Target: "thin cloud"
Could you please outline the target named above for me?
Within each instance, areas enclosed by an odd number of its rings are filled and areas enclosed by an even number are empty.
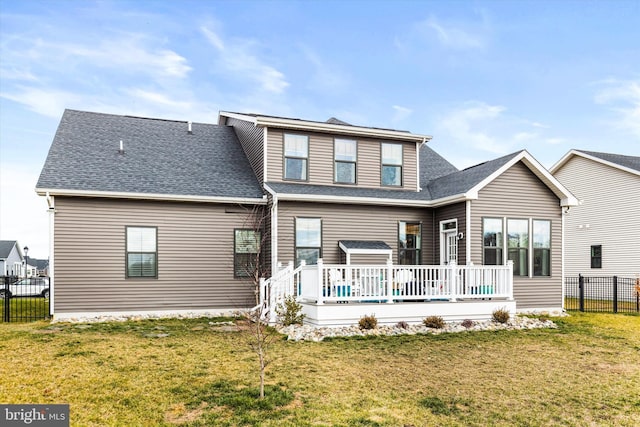
[[[486,43],[484,34],[460,27],[453,24],[446,24],[439,21],[436,17],[432,15],[421,24],[432,33],[435,33],[437,40],[445,47],[455,49],[474,49],[483,48]]]
[[[224,73],[237,78],[244,78],[257,82],[261,89],[271,93],[278,94],[283,93],[285,89],[289,86],[284,74],[275,68],[265,63],[253,52],[257,43],[251,40],[224,40],[214,31],[206,26],[202,26],[200,29],[208,43],[215,48],[218,54],[218,60]]]
[[[612,112],[614,117],[609,122],[610,125],[617,129],[634,136],[640,139],[640,80],[633,80],[629,81],[613,79],[609,79],[601,82],[595,82],[602,87],[596,93],[594,97],[595,103],[606,106]]]
[[[348,85],[348,77],[335,66],[320,56],[316,51],[305,45],[300,44],[300,48],[304,57],[311,66],[312,71],[310,75],[308,86],[315,91],[323,92],[330,91],[334,93],[344,91]]]
[[[549,144],[562,144],[568,142],[564,139],[545,135],[547,126],[541,125],[537,122],[520,117],[509,112],[506,107],[499,105],[492,105],[479,101],[468,101],[450,111],[440,118],[436,134],[440,135],[439,139],[443,139],[461,147],[465,147],[494,155],[501,155],[525,148],[531,148],[542,142]]]
[[[408,108],[397,105],[393,105],[392,108],[395,112],[391,122],[395,123],[400,122],[409,117],[413,112],[413,110]]]
[[[18,86],[15,93],[0,92],[0,97],[25,105],[30,110],[42,115],[54,118],[59,118],[66,107],[81,103],[82,97],[72,92],[47,88],[39,88]]]

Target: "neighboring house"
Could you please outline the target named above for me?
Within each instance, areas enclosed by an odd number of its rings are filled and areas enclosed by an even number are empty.
[[[565,219],[565,275],[570,276],[584,275],[593,276],[617,276],[633,278],[640,276],[640,157],[578,150],[571,150],[550,169],[553,175],[569,189],[579,201],[579,205],[571,208]]]
[[[562,308],[562,238],[563,211],[577,203],[574,197],[525,150],[460,171],[428,147],[429,136],[388,129],[354,126],[333,118],[323,122],[220,111],[218,125],[163,120],[65,110],[37,186],[37,192],[47,198],[54,219],[50,269],[53,277],[52,313],[59,318],[89,313],[219,311],[255,305],[253,290],[244,268],[251,257],[253,233],[249,211],[264,208],[264,263],[267,271],[278,272],[280,263],[333,264],[384,264],[389,257],[395,265],[504,265],[514,262],[508,301],[513,297],[521,310]],[[391,277],[378,268],[375,283],[391,285]],[[392,272],[394,285],[400,275]]]
[[[34,272],[33,276],[39,276],[44,277],[49,275],[49,259],[39,259],[29,258],[30,265],[33,265]]]
[[[0,275],[5,276],[24,276],[24,258],[18,242],[14,240],[2,240],[0,243]]]

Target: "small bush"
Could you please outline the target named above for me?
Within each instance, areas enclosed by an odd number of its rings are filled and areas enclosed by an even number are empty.
[[[462,321],[461,325],[466,328],[468,329],[473,327],[475,324],[475,322],[469,319],[466,319]]]
[[[508,322],[510,318],[510,316],[509,312],[505,309],[497,309],[493,311],[492,316],[493,321],[504,324]]]
[[[438,329],[441,329],[445,327],[445,323],[444,319],[440,316],[430,316],[423,319],[423,323],[426,327]]]
[[[302,307],[296,300],[294,296],[290,295],[284,299],[282,303],[277,305],[276,310],[276,314],[277,314],[281,324],[285,326],[294,325],[296,324],[301,325],[306,315],[301,313]]]
[[[361,318],[360,319],[358,324],[360,329],[367,330],[373,329],[377,328],[377,323],[378,323],[377,319],[374,314],[370,314],[372,315],[366,315]]]
[[[398,328],[404,329],[408,329],[409,326],[407,322],[405,321],[401,321],[396,324],[397,329]]]

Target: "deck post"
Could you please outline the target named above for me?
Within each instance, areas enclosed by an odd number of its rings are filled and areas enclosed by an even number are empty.
[[[387,299],[386,303],[393,303],[393,268],[392,270],[393,265],[392,260],[388,258],[387,263],[387,274],[386,272],[387,280],[386,287]]]
[[[459,293],[457,287],[457,268],[456,261],[451,260],[448,265],[449,275],[448,280],[449,278],[449,287],[451,291],[451,295],[450,302],[457,302],[457,297]]]
[[[509,297],[508,295],[507,300],[512,301],[514,300],[513,293],[513,260],[508,260],[507,263],[508,269],[507,278],[506,276]]]
[[[323,261],[320,257],[317,261],[317,281],[318,287],[317,285],[318,295],[317,304],[322,306],[323,302],[323,292],[324,288],[323,273]]]

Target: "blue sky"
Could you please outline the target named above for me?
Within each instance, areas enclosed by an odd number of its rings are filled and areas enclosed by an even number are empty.
[[[0,4],[0,239],[18,239],[36,257],[48,257],[48,221],[45,201],[34,194],[35,185],[64,108],[215,123],[218,110],[260,113],[322,121],[333,116],[353,124],[401,129],[434,136],[430,146],[461,168],[525,148],[547,168],[573,148],[640,156],[640,0],[582,1],[284,1],[28,1],[4,0]]]

